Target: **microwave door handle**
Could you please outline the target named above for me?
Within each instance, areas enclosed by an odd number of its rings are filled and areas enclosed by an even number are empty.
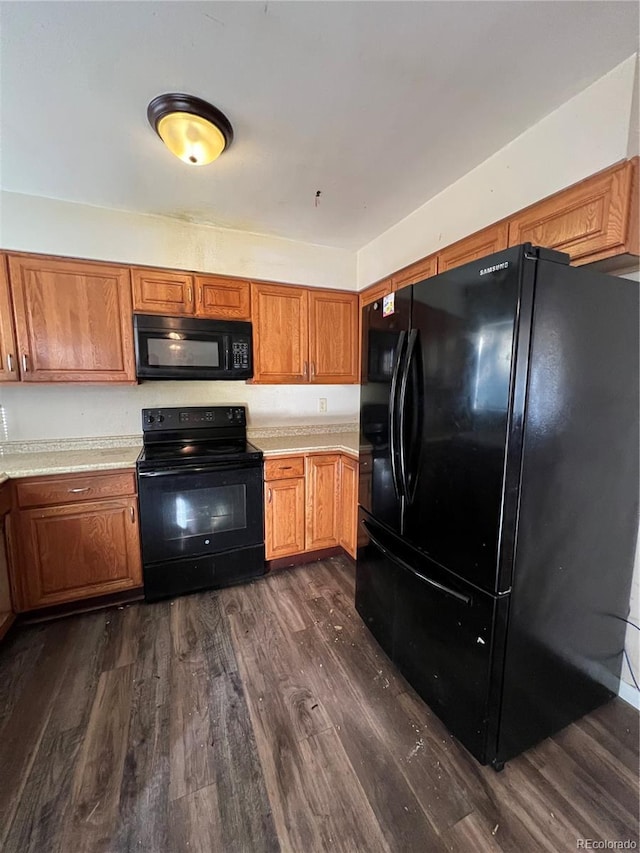
[[[230,359],[229,358],[231,346],[231,337],[225,334],[222,338],[223,342],[222,347],[223,347],[224,363],[224,371],[230,371],[231,369]]]

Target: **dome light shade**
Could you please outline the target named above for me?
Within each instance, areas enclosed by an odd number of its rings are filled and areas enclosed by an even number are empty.
[[[147,115],[150,124],[173,154],[190,165],[204,165],[213,161],[230,145],[233,139],[233,130],[231,124],[223,113],[209,103],[190,95],[173,93],[160,95],[153,99],[148,106]]]

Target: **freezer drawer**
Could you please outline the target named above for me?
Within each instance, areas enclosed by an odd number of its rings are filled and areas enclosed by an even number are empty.
[[[504,640],[509,595],[498,597],[479,591],[419,554],[370,519],[364,518],[364,526],[370,541],[359,553],[357,572],[356,605],[373,634],[411,685],[459,741],[483,764],[494,761],[504,648]]]
[[[355,603],[356,609],[372,634],[389,657],[393,659],[393,635],[395,603],[398,569],[397,565],[384,554],[369,537],[367,517],[360,509],[359,520],[359,545],[357,554]]]

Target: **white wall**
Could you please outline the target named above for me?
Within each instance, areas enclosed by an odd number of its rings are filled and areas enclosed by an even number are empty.
[[[359,386],[267,386],[249,385],[243,382],[169,381],[148,381],[136,386],[49,385],[38,387],[32,385],[0,386],[0,404],[3,408],[6,427],[5,440],[25,442],[40,439],[73,438],[101,436],[141,435],[141,408],[159,406],[244,404],[248,406],[250,427],[344,422],[356,422],[359,412]],[[320,396],[327,399],[327,412],[320,414],[317,409]]]
[[[283,239],[222,229],[160,217],[148,216],[5,192],[0,195],[0,244],[1,248],[213,272],[332,288],[355,289],[356,258],[353,252]],[[140,408],[158,405],[191,405],[233,402],[248,404],[251,426],[357,420],[360,390],[353,386],[253,386],[238,382],[146,382],[137,387],[99,386],[21,386],[0,388],[0,399],[6,418],[7,441],[135,434],[140,432]],[[327,414],[318,414],[318,397],[327,398]]]
[[[351,251],[279,238],[224,229],[167,218],[108,209],[3,191],[0,195],[0,247],[9,249],[191,270],[349,290],[355,289],[356,257]]]
[[[637,57],[633,56],[539,122],[459,180],[358,251],[358,285],[360,289],[396,270],[590,175],[628,156]]]

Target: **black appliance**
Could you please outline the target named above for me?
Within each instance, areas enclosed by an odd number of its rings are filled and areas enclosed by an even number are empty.
[[[252,325],[248,322],[136,314],[134,318],[134,334],[137,378],[146,379],[172,379],[241,380],[253,377],[252,344]]]
[[[243,406],[142,409],[143,448],[137,462],[145,599],[149,601],[244,581],[263,574],[265,569],[263,506],[263,453],[246,441],[246,412]]]
[[[568,266],[568,256],[525,244],[457,268],[396,292],[394,305],[378,302],[363,308],[361,439],[371,475],[361,479],[355,607],[390,658],[450,730],[479,761],[501,769],[503,763],[603,703],[618,692],[638,521],[638,283]]]

